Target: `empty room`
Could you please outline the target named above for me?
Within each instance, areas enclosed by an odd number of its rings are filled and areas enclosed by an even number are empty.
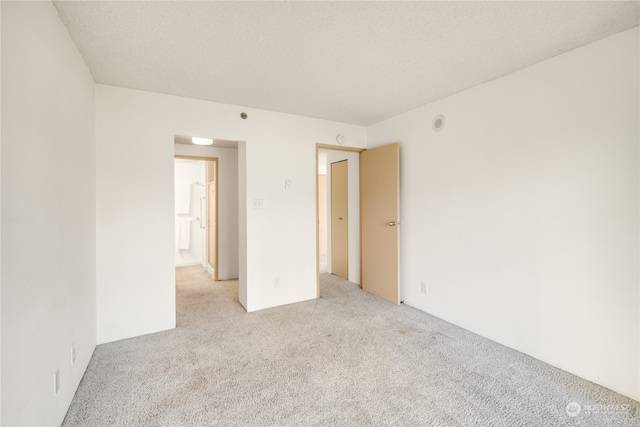
[[[1,65],[0,236],[0,425],[5,426],[314,426],[337,425],[472,426],[640,426],[640,3],[636,1],[424,1],[420,2],[328,1],[4,1],[0,2]]]

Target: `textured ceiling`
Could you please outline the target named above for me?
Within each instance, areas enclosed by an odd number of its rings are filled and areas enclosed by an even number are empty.
[[[54,2],[61,18],[98,83],[189,97],[363,125],[368,125],[517,70],[637,25],[639,21],[639,2],[547,2],[138,2],[84,2]]]

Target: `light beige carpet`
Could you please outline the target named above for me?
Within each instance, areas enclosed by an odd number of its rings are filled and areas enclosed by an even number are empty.
[[[283,425],[302,426],[349,425],[444,426],[640,426],[639,403],[407,306],[395,306],[368,294],[355,285],[325,273],[322,277],[320,299],[247,314],[237,301],[237,282],[213,282],[198,266],[177,269],[177,329],[98,346],[65,419],[64,426],[262,426]]]

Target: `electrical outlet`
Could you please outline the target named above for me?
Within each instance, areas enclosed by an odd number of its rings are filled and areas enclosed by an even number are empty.
[[[428,286],[426,282],[421,282],[421,292],[424,294],[428,294]]]
[[[75,343],[72,343],[71,348],[70,354],[71,356],[71,362],[72,366],[75,362],[76,358],[76,352]]]
[[[275,278],[274,281],[274,288],[280,288],[281,286],[280,278]]]
[[[57,396],[58,393],[60,388],[60,374],[59,369],[57,369],[54,374],[54,381],[53,385],[54,385],[53,393],[54,397]]]
[[[256,210],[262,210],[263,208],[263,200],[261,199],[254,199],[253,202],[253,209]]]

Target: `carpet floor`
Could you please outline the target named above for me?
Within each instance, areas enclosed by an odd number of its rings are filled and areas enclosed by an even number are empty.
[[[97,346],[65,419],[63,426],[342,426],[346,425],[445,426],[640,426],[640,403],[405,305],[396,306],[365,292],[356,285],[326,273],[321,274],[321,298],[314,300],[246,314],[238,301],[238,285],[236,281],[215,282],[199,267],[177,268],[177,329]]]

